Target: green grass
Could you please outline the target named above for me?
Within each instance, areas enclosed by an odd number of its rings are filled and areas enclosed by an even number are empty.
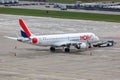
[[[48,11],[48,13],[46,13],[46,10],[41,10],[27,9],[13,8],[0,8],[0,14],[11,14],[18,15],[33,16],[37,16],[48,17],[59,18],[74,19],[88,20],[101,21],[117,22],[120,22],[120,15],[113,15],[101,14],[89,13],[77,12],[73,12],[59,11]]]
[[[63,3],[64,2],[69,3],[73,3],[77,1],[88,2],[94,2],[107,1],[115,1],[120,2],[120,0],[47,0],[50,2],[62,2]]]

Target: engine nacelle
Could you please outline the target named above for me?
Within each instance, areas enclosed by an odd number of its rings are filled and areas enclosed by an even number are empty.
[[[87,48],[87,47],[86,43],[83,43],[75,45],[76,48],[79,49],[83,49]]]

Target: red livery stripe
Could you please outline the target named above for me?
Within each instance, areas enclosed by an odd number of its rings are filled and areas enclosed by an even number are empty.
[[[88,40],[93,36],[91,35],[82,35],[81,37],[80,35],[80,40]]]
[[[24,23],[22,19],[19,19],[19,23],[22,28],[28,37],[32,36],[31,35],[31,34],[27,27]]]

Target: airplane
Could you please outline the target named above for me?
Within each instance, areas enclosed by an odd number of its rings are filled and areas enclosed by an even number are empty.
[[[8,38],[16,40],[20,42],[31,44],[39,46],[50,46],[50,50],[51,52],[55,52],[57,47],[63,47],[65,53],[66,52],[70,52],[70,46],[73,46],[78,49],[84,49],[88,47],[90,48],[92,47],[92,43],[95,43],[99,41],[100,40],[98,36],[97,36],[93,33],[76,33],[62,34],[46,35],[41,35],[37,36],[31,33],[27,26],[25,24],[22,19],[19,19],[19,23],[21,28],[20,33],[21,37],[15,38],[16,37],[11,37],[5,36]],[[87,46],[88,45],[90,46]]]

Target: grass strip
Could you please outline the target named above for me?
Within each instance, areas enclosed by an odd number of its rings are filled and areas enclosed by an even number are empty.
[[[0,7],[0,14],[9,14],[18,15],[33,16],[49,17],[58,18],[73,19],[88,20],[101,21],[116,22],[120,22],[120,15],[116,15],[104,14],[88,13],[79,12],[75,12],[61,11],[56,11],[48,10],[48,13],[46,10],[42,10],[28,9],[14,8],[8,8]]]

